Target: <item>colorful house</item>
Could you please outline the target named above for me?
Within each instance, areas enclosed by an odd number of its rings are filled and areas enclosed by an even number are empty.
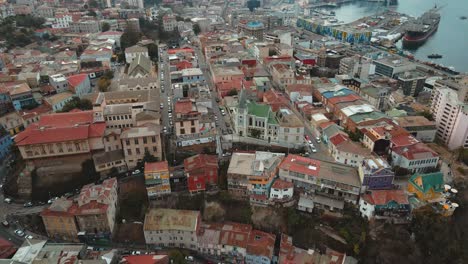
[[[193,193],[207,190],[207,185],[217,185],[218,175],[218,161],[216,155],[199,154],[188,158],[184,160],[184,166],[185,174],[187,178],[189,192]]]
[[[166,161],[159,162],[149,162],[145,163],[145,167],[144,171],[145,181],[147,192],[149,198],[160,196],[165,194],[169,194],[171,191],[169,178],[170,178],[168,162]]]
[[[443,176],[442,172],[433,172],[435,173],[419,174],[415,174],[410,177],[408,187],[408,192],[415,194],[417,198],[421,200],[430,202],[432,200],[439,198],[444,190],[444,183]]]
[[[3,160],[10,152],[10,146],[12,145],[13,141],[10,134],[7,131],[7,130],[2,127],[0,127],[0,160]]]

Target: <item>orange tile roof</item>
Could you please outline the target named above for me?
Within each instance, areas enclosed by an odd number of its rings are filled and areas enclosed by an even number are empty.
[[[297,155],[290,154],[285,158],[283,160],[279,167],[281,169],[297,172],[316,177],[318,176],[320,169],[320,161],[304,157]]]
[[[223,245],[229,245],[238,247],[243,248],[247,248],[249,240],[249,235],[252,230],[252,226],[251,225],[229,222],[224,224],[221,230],[220,239],[220,243]]]
[[[275,235],[257,230],[253,230],[250,234],[250,237],[249,242],[247,246],[247,254],[252,255],[259,256],[263,256],[272,259],[274,248],[276,237]]]
[[[88,75],[86,74],[78,74],[68,77],[68,81],[71,86],[74,87],[78,86],[79,85],[83,82],[88,78]]]
[[[279,189],[286,189],[293,188],[294,184],[291,182],[285,181],[280,179],[276,179],[272,185],[272,188]]]
[[[193,105],[192,101],[188,100],[180,100],[175,103],[174,110],[175,113],[187,114],[191,112],[193,112]]]
[[[167,161],[162,161],[158,162],[146,162],[144,167],[145,173],[149,172],[162,171],[167,171],[169,170],[169,166]]]
[[[365,201],[371,204],[376,205],[385,205],[389,203],[387,202],[394,201],[400,204],[409,204],[408,197],[406,193],[402,190],[376,190],[372,191],[368,194],[364,194],[362,197]]]

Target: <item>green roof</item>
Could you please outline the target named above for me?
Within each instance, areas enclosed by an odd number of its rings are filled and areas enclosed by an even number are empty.
[[[415,174],[411,176],[409,182],[417,189],[424,193],[426,193],[432,189],[436,192],[442,192],[444,189],[444,183],[443,176],[442,172],[433,172],[435,173],[421,174]],[[420,186],[415,182],[418,177],[421,177],[422,181],[422,186]]]
[[[394,107],[394,109],[387,111],[386,114],[391,117],[402,117],[407,116],[407,112],[403,110],[395,109]]]
[[[267,122],[268,124],[272,124],[277,125],[278,123],[277,119],[273,116],[271,115],[270,115]]]
[[[250,102],[248,105],[248,114],[260,117],[268,118],[270,110],[270,106],[269,105],[261,104],[257,104],[253,102]]]
[[[373,112],[365,113],[361,113],[350,116],[350,119],[357,123],[368,120],[376,120],[384,117],[388,117],[386,115],[380,112],[374,111]]]

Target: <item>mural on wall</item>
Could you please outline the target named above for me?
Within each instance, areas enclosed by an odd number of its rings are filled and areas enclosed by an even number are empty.
[[[297,26],[305,29],[314,33],[327,36],[330,36],[342,41],[350,43],[369,43],[371,39],[371,31],[361,32],[354,32],[346,31],[342,28],[334,26],[327,26],[311,21],[307,20],[303,18],[297,18]]]

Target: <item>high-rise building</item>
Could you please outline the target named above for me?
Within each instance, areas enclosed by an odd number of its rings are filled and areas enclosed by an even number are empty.
[[[436,81],[432,94],[431,112],[436,123],[437,131],[436,135],[441,140],[452,150],[459,148],[459,147],[468,148],[468,75],[462,78],[451,80],[440,80]]]

